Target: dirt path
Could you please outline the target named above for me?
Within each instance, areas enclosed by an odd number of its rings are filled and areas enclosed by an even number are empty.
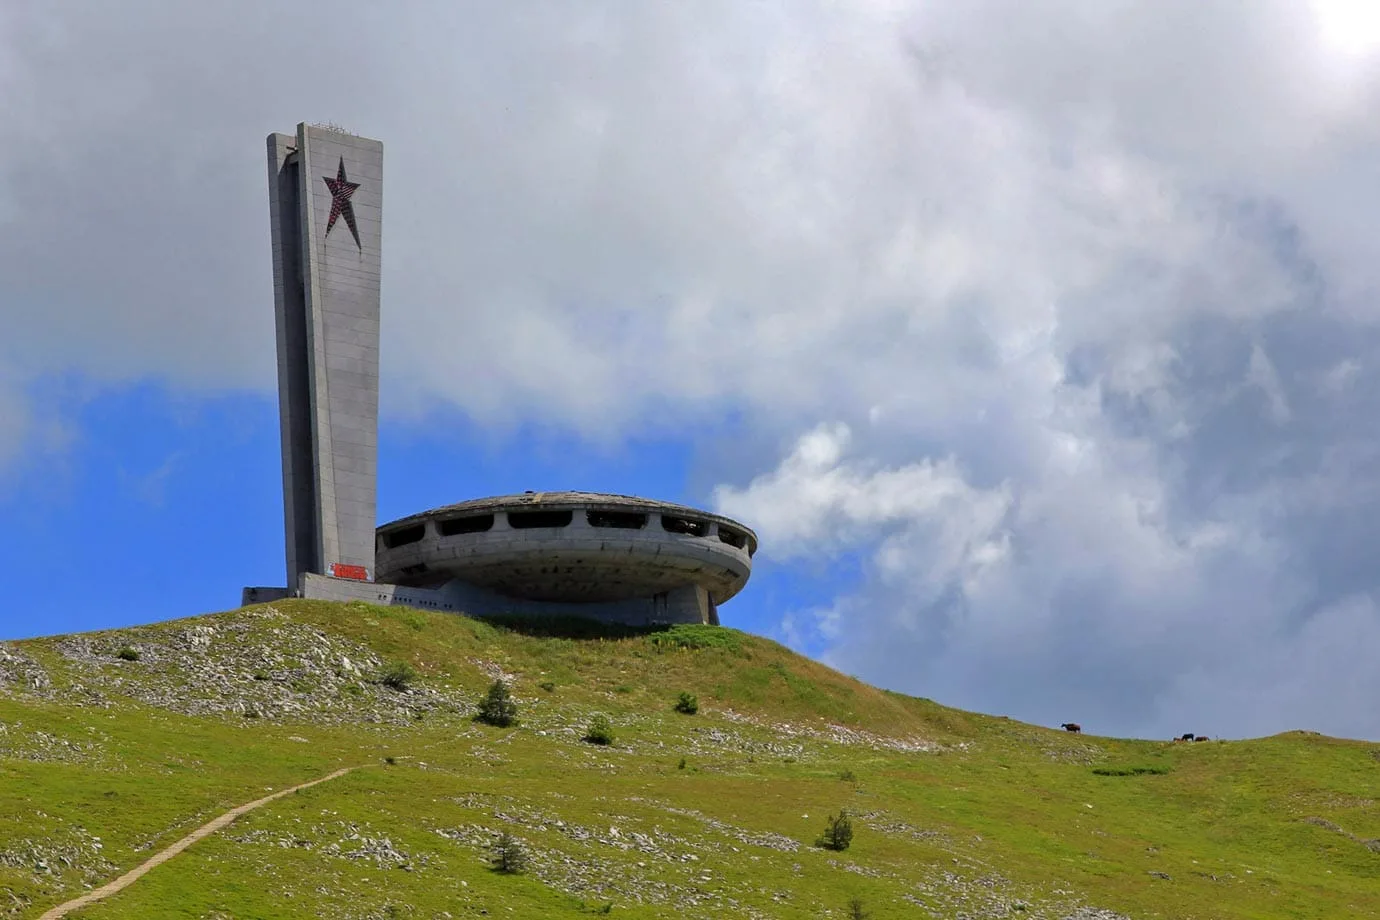
[[[71,912],[105,898],[122,890],[152,869],[177,855],[197,841],[225,827],[246,813],[286,795],[342,776],[359,767],[346,767],[331,773],[323,777],[291,787],[237,807],[205,824],[118,878],[77,898],[53,908],[42,914],[39,920],[57,920],[66,916]]]

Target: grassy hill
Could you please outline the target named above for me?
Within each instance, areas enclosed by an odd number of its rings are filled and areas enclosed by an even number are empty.
[[[352,773],[270,803],[162,865],[119,894],[72,915],[84,918],[213,918],[724,917],[847,918],[854,898],[870,917],[1219,918],[1380,917],[1380,747],[1298,732],[1245,742],[1176,744],[1076,736],[871,688],[763,639],[727,629],[687,626],[652,634],[574,638],[534,635],[456,616],[368,606],[291,601],[132,629],[0,644],[0,917],[31,917],[125,871],[231,807],[348,766]],[[516,728],[492,728],[471,719],[486,687],[499,675],[511,681],[522,719]],[[508,876],[488,869],[489,844],[504,830],[524,841],[528,871]],[[829,816],[843,807],[854,815],[854,842],[841,852],[815,846]],[[581,740],[594,713],[610,717],[616,738],[608,747]],[[681,690],[698,695],[698,714],[673,710]],[[380,680],[399,661],[416,671],[414,680]]]

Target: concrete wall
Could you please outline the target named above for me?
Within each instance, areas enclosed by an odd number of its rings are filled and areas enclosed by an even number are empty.
[[[540,600],[573,599],[604,602],[651,595],[690,583],[706,587],[716,603],[723,603],[740,591],[750,576],[751,560],[747,550],[732,546],[718,539],[719,523],[708,522],[709,532],[701,538],[665,531],[659,511],[646,512],[647,524],[639,529],[591,527],[583,508],[576,507],[569,524],[564,527],[513,529],[505,512],[496,513],[490,530],[442,537],[437,527],[439,517],[408,520],[407,529],[424,527],[422,539],[389,549],[389,538],[402,527],[382,530],[378,558],[380,579],[430,587],[453,577],[510,596]]]
[[[610,623],[645,625],[685,623],[718,623],[717,611],[705,590],[697,586],[687,586],[650,598],[602,604],[574,604],[514,600],[456,580],[436,589],[405,587],[380,583],[368,583],[309,574],[302,579],[302,597],[342,602],[355,601],[461,613],[472,616],[574,616]]]
[[[356,566],[373,579],[376,491],[382,180],[382,143],[301,124],[295,138],[277,134],[269,137],[270,199],[273,228],[288,569],[288,585],[298,585],[303,573],[329,573],[335,565]],[[348,196],[349,208],[331,220],[334,197],[326,180],[339,181],[342,167],[345,181],[357,185]],[[287,189],[295,181],[295,196]]]
[[[310,372],[307,338],[308,318],[300,241],[301,185],[296,136],[276,133],[268,136],[269,193],[274,284],[287,584],[296,585],[301,572],[323,572],[321,557],[315,485]]]

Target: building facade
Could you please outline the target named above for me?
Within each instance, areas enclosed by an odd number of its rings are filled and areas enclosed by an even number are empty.
[[[275,133],[267,138],[283,476],[288,591],[298,590],[306,573],[370,582],[374,578],[376,493],[383,144],[334,129],[301,124],[294,135]]]
[[[736,594],[748,580],[757,536],[738,522],[692,508],[628,496],[572,492],[532,492],[447,505],[376,528],[383,144],[330,127],[299,124],[294,135],[274,133],[267,140],[284,502],[286,586],[244,588],[242,605],[295,597],[407,606],[486,616],[575,616],[625,624],[719,623],[717,606]]]

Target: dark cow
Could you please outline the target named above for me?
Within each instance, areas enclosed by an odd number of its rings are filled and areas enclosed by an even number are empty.
[[[1081,725],[1077,723],[1061,723],[1060,727],[1069,732],[1077,733],[1081,732]]]
[[[1185,741],[1195,741],[1195,734],[1191,732],[1183,734],[1178,740]]]
[[[1208,741],[1211,739],[1207,736],[1195,736],[1192,740],[1196,742],[1201,742]]]

